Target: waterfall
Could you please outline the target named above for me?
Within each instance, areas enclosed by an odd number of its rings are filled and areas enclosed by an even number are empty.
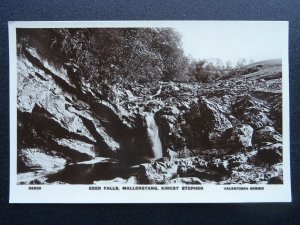
[[[154,156],[155,159],[162,158],[162,147],[161,142],[159,136],[158,127],[154,119],[154,115],[149,113],[150,114],[146,114],[145,118],[147,125],[147,129],[148,137],[151,143],[152,149]]]

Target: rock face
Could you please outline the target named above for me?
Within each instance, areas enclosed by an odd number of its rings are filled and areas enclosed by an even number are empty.
[[[250,125],[246,124],[241,124],[243,125],[237,125],[232,129],[230,131],[228,136],[230,137],[227,142],[229,146],[232,146],[232,148],[237,149],[243,148],[247,148],[252,146],[252,141],[253,129]]]
[[[192,157],[181,159],[176,159],[164,158],[151,163],[139,165],[138,178],[139,183],[148,184],[172,184],[176,183],[181,184],[204,184],[208,183],[225,184],[238,184],[249,183],[253,184],[268,183],[273,184],[282,182],[282,164],[276,164],[272,166],[264,166],[259,163],[259,153],[255,150],[248,152],[240,153],[238,152],[231,154],[222,155],[220,149],[216,155],[211,151],[207,151],[196,157]],[[270,163],[273,164],[274,160]]]
[[[266,143],[282,142],[282,138],[280,134],[273,128],[275,127],[266,126],[265,127],[256,131],[253,137],[253,143],[258,145]]]
[[[60,175],[79,170],[90,171],[92,166],[79,163],[105,157],[118,160],[119,167],[105,167],[115,171],[107,180],[94,180],[94,175],[90,173],[88,182],[98,184],[115,183],[124,184],[201,184],[210,182],[223,184],[230,183],[282,183],[282,175],[280,168],[283,153],[281,131],[281,94],[272,89],[279,78],[269,79],[273,86],[258,83],[258,81],[239,79],[220,80],[209,84],[201,84],[166,82],[159,82],[152,84],[127,83],[101,84],[98,89],[93,88],[83,76],[79,76],[80,70],[75,63],[67,62],[61,65],[55,65],[46,59],[42,59],[36,49],[27,47],[18,59],[18,91],[17,95],[18,115],[18,170],[20,176],[20,183],[73,183],[53,176],[60,169]],[[104,162],[98,162],[97,167],[102,168]],[[257,91],[257,86],[265,89]],[[129,174],[122,174],[125,169]],[[38,170],[37,175],[31,172]]]
[[[41,150],[36,148],[31,148],[33,149],[21,149],[19,153],[20,161],[24,163],[23,165],[24,169],[24,170],[37,169],[41,169],[47,171],[59,170],[65,166],[66,162],[66,160],[57,156],[53,156],[55,155],[50,153],[47,154]]]
[[[211,90],[190,102],[190,107],[178,106],[161,109],[157,114],[157,118],[160,129],[162,142],[166,150],[168,158],[164,158],[151,163],[141,165],[138,174],[139,182],[149,184],[163,184],[178,183],[185,184],[213,182],[222,184],[243,183],[283,183],[282,174],[276,167],[272,166],[282,162],[282,139],[279,127],[275,124],[280,124],[279,117],[274,116],[274,99],[277,93],[269,93],[249,95],[255,91],[244,93],[240,90],[217,89],[213,92]],[[188,155],[181,154],[183,151],[192,153]],[[176,109],[182,107],[182,111]]]
[[[189,147],[192,148],[199,147],[203,149],[216,148],[229,148],[233,150],[250,147],[252,146],[252,137],[254,129],[248,124],[244,124],[232,115],[231,112],[230,105],[221,105],[214,100],[215,99],[208,100],[202,97],[197,104],[192,105],[191,109],[184,115],[187,121],[184,129],[188,138],[189,142]]]
[[[185,144],[185,139],[182,135],[182,131],[180,126],[181,120],[181,114],[177,107],[173,106],[170,107],[166,107],[156,113],[156,118],[159,128],[160,133],[160,137],[162,144],[164,152],[166,152],[168,148],[174,151],[175,150],[181,150],[184,148]]]
[[[257,159],[259,159],[261,161],[272,164],[282,162],[282,152],[283,150],[282,145],[281,143],[278,143],[274,144],[268,144],[264,146],[260,147],[257,153]]]
[[[177,166],[172,164],[167,161],[163,162],[156,162],[152,164],[141,164],[139,167],[139,173],[138,178],[140,183],[149,184],[164,184],[166,181],[176,177],[177,175]]]
[[[92,158],[100,154],[108,154],[108,152],[113,152],[120,148],[115,137],[109,136],[103,121],[109,116],[117,118],[119,117],[108,107],[98,104],[96,100],[91,100],[80,90],[76,89],[68,77],[66,71],[57,71],[51,66],[46,67],[33,49],[28,49],[25,55],[28,57],[18,61],[18,117],[19,133],[26,133],[26,137],[21,140],[20,146],[29,146],[33,143],[40,147],[45,147],[54,149],[58,148],[63,149],[66,157],[70,157],[74,160]]]
[[[201,97],[197,103],[193,104],[188,112],[184,115],[187,122],[186,124],[185,131],[187,134],[190,141],[190,146],[193,147],[200,146],[205,149],[206,148],[213,148],[221,144],[223,136],[226,130],[232,128],[232,125],[225,113],[226,113],[224,109],[221,105],[214,101],[209,100],[205,97]]]
[[[255,129],[259,129],[269,125],[272,125],[273,123],[269,118],[270,109],[270,105],[265,101],[257,99],[249,95],[246,95],[242,97],[233,105],[233,112],[239,120],[243,123],[249,124],[251,126]]]

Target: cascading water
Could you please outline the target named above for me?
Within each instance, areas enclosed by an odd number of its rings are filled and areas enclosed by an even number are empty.
[[[161,142],[159,136],[158,127],[156,124],[154,117],[154,115],[149,113],[145,115],[145,119],[147,124],[147,129],[148,137],[151,143],[152,149],[154,156],[155,159],[162,158],[162,147]]]

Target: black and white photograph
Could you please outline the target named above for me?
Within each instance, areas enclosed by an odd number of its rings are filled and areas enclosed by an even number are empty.
[[[40,198],[44,191],[50,191],[44,202],[51,202],[50,189],[65,193],[69,192],[76,195],[75,187],[80,187],[79,198],[74,202],[88,202],[94,193],[95,202],[115,202],[114,196],[129,195],[137,198],[119,200],[126,202],[141,202],[140,196],[146,195],[145,202],[168,202],[172,196],[177,196],[176,202],[193,201],[197,202],[264,201],[290,201],[288,85],[288,22],[202,21],[154,21],[116,22],[45,23],[41,22],[10,22],[10,105],[11,115],[10,132],[11,170],[10,176],[13,199],[18,203],[18,194],[29,201],[25,194],[38,195],[32,199]],[[83,189],[90,196],[84,201]]]

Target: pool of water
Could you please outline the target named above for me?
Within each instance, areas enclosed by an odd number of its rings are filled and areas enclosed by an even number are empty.
[[[105,162],[93,164],[76,164],[68,165],[63,169],[54,174],[48,175],[46,181],[50,183],[58,181],[67,183],[72,184],[93,184],[94,181],[107,180],[111,180],[117,177],[124,178],[122,179],[127,179],[132,176],[136,176],[138,171],[138,166],[133,166],[123,165],[119,163]]]

